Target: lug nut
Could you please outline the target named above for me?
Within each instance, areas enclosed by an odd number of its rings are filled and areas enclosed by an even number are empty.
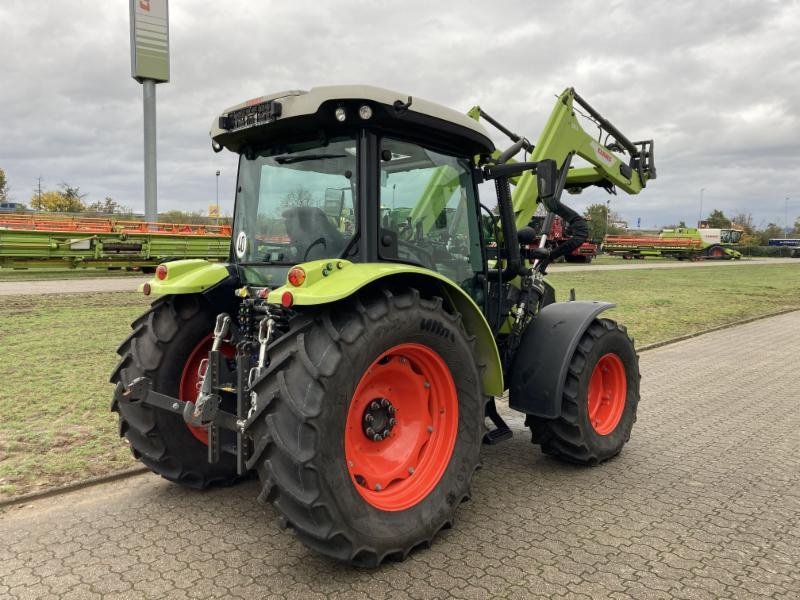
[[[373,410],[377,410],[380,408],[380,404],[376,401],[373,401],[370,405],[370,409]]]
[[[385,430],[382,437],[384,439],[388,438],[390,434],[390,432],[387,428],[386,432]]]
[[[368,427],[365,432],[368,437],[373,437],[375,434],[374,428]]]
[[[381,401],[381,406],[385,408],[389,406],[390,404],[389,400],[385,398],[382,398]]]
[[[382,440],[382,436],[381,435],[376,433],[373,437],[373,441],[377,442]]]
[[[371,423],[374,421],[374,417],[371,413],[367,413],[364,418],[365,422],[367,423]]]
[[[390,418],[388,422],[389,427],[393,427],[395,425],[396,421],[394,418]]]

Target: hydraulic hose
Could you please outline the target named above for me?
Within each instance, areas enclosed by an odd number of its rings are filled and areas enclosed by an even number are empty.
[[[564,222],[568,225],[572,233],[571,238],[559,245],[551,251],[547,261],[551,262],[562,256],[566,256],[576,249],[585,242],[589,235],[589,228],[586,219],[569,207],[559,202],[555,208],[554,213],[562,218]]]
[[[521,266],[520,246],[517,237],[515,217],[511,200],[510,184],[507,177],[499,177],[495,179],[495,183],[501,220],[503,240],[506,250],[506,265],[503,270],[493,269],[488,270],[488,276],[507,281],[519,275]],[[497,260],[500,261],[500,244],[497,245],[498,253]]]

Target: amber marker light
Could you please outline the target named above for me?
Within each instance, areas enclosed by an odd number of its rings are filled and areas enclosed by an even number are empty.
[[[304,282],[306,278],[306,274],[304,270],[300,267],[294,267],[289,270],[287,277],[289,283],[294,286],[297,287],[301,286]]]

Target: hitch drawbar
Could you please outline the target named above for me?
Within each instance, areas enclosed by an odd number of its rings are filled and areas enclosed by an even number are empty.
[[[245,427],[246,421],[231,413],[221,410],[218,402],[207,401],[202,408],[191,402],[184,401],[152,390],[152,380],[148,377],[140,377],[133,380],[124,393],[124,397],[131,402],[138,402],[145,405],[181,415],[187,424],[196,427],[205,427],[212,424],[227,430],[238,432]]]
[[[246,344],[237,344],[236,366],[233,372],[229,366],[228,360],[220,350],[223,341],[227,340],[231,331],[231,317],[224,313],[218,316],[214,331],[213,344],[208,356],[201,365],[199,371],[200,382],[197,397],[194,402],[181,400],[153,390],[152,380],[145,376],[134,379],[124,392],[121,401],[140,404],[180,415],[188,426],[205,428],[208,432],[208,462],[219,463],[221,450],[236,454],[237,474],[244,475],[248,451],[245,431],[255,411],[252,389],[254,384],[264,373],[269,362],[267,348],[273,334],[274,320],[268,316],[260,322],[257,342],[258,358],[255,365],[251,368],[250,352],[246,350]],[[223,394],[236,394],[236,414],[221,409]],[[219,429],[235,433],[236,442],[222,446]]]
[[[246,419],[220,409],[220,400],[218,395],[206,396],[202,406],[154,391],[149,377],[140,377],[133,380],[123,395],[122,401],[141,404],[180,415],[189,426],[204,427],[208,429],[208,463],[219,463],[221,448],[219,429],[225,429],[236,433],[235,453],[237,458],[237,473],[242,476],[245,472],[246,452],[243,433],[247,423]],[[237,407],[243,403],[237,402]]]

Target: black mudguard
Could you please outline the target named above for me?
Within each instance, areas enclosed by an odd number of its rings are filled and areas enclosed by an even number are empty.
[[[599,313],[615,306],[611,303],[595,301],[574,301],[549,304],[543,308],[523,333],[509,376],[509,407],[527,414],[545,418],[557,418],[561,411],[561,399],[568,368],[573,354],[582,335]]]

